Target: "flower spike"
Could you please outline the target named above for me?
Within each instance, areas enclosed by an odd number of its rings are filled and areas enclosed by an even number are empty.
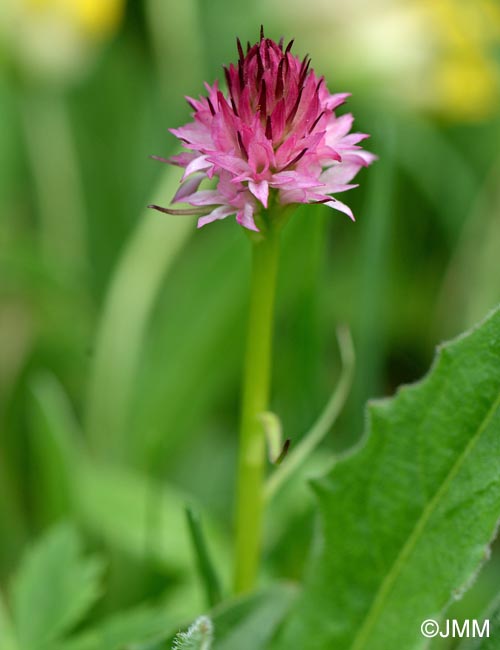
[[[344,103],[349,94],[330,94],[323,77],[318,77],[310,66],[311,60],[307,54],[302,60],[292,54],[293,39],[283,51],[283,38],[278,44],[266,37],[261,25],[259,41],[253,45],[248,44],[246,54],[239,38],[237,39],[238,61],[223,68],[228,91],[223,93],[216,82],[213,86],[206,84],[207,95],[196,99],[186,98],[193,110],[194,121],[171,131],[184,145],[187,151],[168,160],[159,159],[185,168],[183,184],[173,199],[191,205],[194,209],[180,210],[152,207],[171,214],[196,214],[200,216],[199,226],[233,215],[240,224],[251,230],[259,230],[259,216],[272,200],[274,207],[303,203],[321,203],[352,216],[349,208],[331,195],[353,188],[351,182],[361,168],[370,164],[377,158],[358,145],[368,135],[360,133],[351,133],[353,118],[351,114],[336,115],[336,109]],[[200,185],[203,178],[215,180],[215,189],[207,189]]]

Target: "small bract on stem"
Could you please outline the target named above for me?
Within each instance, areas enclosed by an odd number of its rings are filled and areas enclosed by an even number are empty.
[[[184,203],[193,207],[177,209],[149,206],[163,212],[198,216],[199,226],[234,215],[237,221],[248,233],[252,242],[252,266],[248,328],[244,371],[236,511],[235,592],[244,592],[254,588],[259,566],[262,534],[263,486],[265,475],[265,437],[261,416],[269,407],[273,318],[278,264],[280,232],[296,206],[305,203],[322,203],[354,218],[350,208],[332,195],[356,187],[351,182],[360,169],[372,163],[376,156],[363,150],[359,144],[368,135],[350,132],[354,120],[351,114],[337,116],[335,111],[347,100],[348,93],[330,94],[323,78],[316,75],[307,56],[301,60],[291,53],[293,40],[285,47],[282,39],[277,43],[265,37],[262,28],[259,42],[244,48],[237,39],[238,61],[224,68],[227,90],[224,94],[216,81],[212,86],[206,84],[207,95],[198,99],[186,98],[192,109],[194,121],[173,131],[188,151],[160,161],[182,166],[185,170],[181,185],[172,203]]]

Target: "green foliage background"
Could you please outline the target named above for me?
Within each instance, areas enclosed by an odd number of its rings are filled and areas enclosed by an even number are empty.
[[[67,632],[80,632],[73,650],[121,647],[124,620],[128,622],[126,641],[169,637],[206,609],[183,512],[189,502],[201,512],[209,547],[227,593],[231,568],[230,542],[240,375],[249,266],[249,244],[231,219],[196,232],[191,218],[170,218],[143,210],[151,201],[167,205],[177,186],[178,174],[147,157],[172,153],[177,145],[166,129],[186,122],[190,113],[182,95],[201,93],[203,79],[221,78],[221,65],[235,58],[234,36],[254,40],[263,21],[270,37],[295,37],[297,54],[302,54],[300,33],[253,5],[216,2],[151,2],[128,2],[124,24],[100,50],[85,76],[62,85],[33,78],[4,52],[0,69],[0,444],[0,648],[9,650],[9,625],[23,626],[23,616],[45,600],[36,581],[47,582],[69,610],[42,617],[47,643],[60,642]],[[302,579],[318,529],[316,502],[307,480],[322,475],[332,454],[349,448],[361,438],[367,398],[392,395],[398,385],[419,379],[430,365],[437,342],[453,337],[486,315],[500,300],[498,256],[500,229],[499,159],[500,113],[496,106],[482,122],[461,123],[388,99],[360,76],[350,82],[335,67],[309,51],[318,71],[325,73],[330,90],[353,90],[349,104],[359,129],[373,134],[368,147],[381,158],[347,197],[358,219],[354,224],[320,206],[300,207],[285,233],[279,281],[272,407],[282,418],[285,434],[298,442],[327,401],[340,370],[334,326],[346,322],[352,330],[357,356],[356,378],[348,404],[327,441],[271,506],[266,538],[264,582],[285,581],[234,607],[215,612],[222,649],[257,650],[270,640],[296,596],[295,582]],[[454,606],[457,617],[473,618],[495,596],[500,568],[496,549],[467,598]],[[339,467],[361,490],[373,471],[368,447],[358,461],[347,460]],[[56,532],[44,542],[49,563],[38,568],[35,550],[12,581],[26,549],[53,525]],[[334,472],[315,484],[323,511],[340,516],[323,496],[341,480]],[[406,465],[393,469],[394,490],[406,504],[409,478]],[[343,513],[346,528],[363,520],[354,507]],[[70,586],[57,579],[57,566],[65,566],[74,579]],[[430,380],[420,408],[429,408],[434,394]],[[495,515],[484,516],[477,525],[489,530]],[[26,637],[21,650],[39,648]],[[371,410],[373,426],[384,406]],[[454,433],[453,423],[435,436]],[[78,586],[77,601],[65,592]],[[486,395],[479,382],[477,400]]]

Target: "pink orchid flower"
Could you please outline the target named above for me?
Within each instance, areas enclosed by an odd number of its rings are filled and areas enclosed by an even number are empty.
[[[217,82],[206,86],[207,96],[187,100],[193,110],[194,121],[171,131],[184,145],[187,151],[169,159],[155,158],[185,168],[181,186],[172,201],[191,204],[192,209],[176,210],[154,206],[150,207],[172,214],[195,214],[199,216],[198,227],[235,214],[238,223],[250,230],[259,231],[256,217],[272,203],[274,207],[305,203],[323,203],[354,218],[351,209],[332,195],[357,187],[350,183],[361,168],[370,165],[377,157],[358,146],[367,134],[350,132],[353,122],[352,114],[337,116],[335,112],[346,100],[348,93],[330,94],[323,77],[318,77],[310,67],[310,59],[306,56],[302,61],[291,53],[293,40],[284,49],[282,40],[278,43],[264,37],[262,28],[260,41],[252,46],[248,43],[245,53],[238,39],[239,62],[224,68],[228,91],[221,91]],[[214,189],[201,189],[200,185],[205,178],[217,180]]]

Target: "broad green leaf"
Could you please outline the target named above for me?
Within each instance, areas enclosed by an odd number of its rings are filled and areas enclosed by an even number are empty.
[[[195,557],[189,543],[187,526],[185,520],[185,504],[193,500],[189,496],[168,485],[156,483],[140,473],[108,464],[90,461],[85,449],[79,443],[81,436],[67,396],[53,376],[41,373],[32,383],[35,411],[33,426],[37,456],[44,470],[44,501],[52,500],[55,505],[69,500],[75,516],[79,518],[83,525],[104,538],[114,546],[137,557],[150,556],[163,565],[179,570],[190,568]],[[209,523],[209,532],[219,541],[220,537]]]
[[[262,650],[267,647],[289,610],[297,594],[296,589],[289,585],[281,584],[276,584],[259,593],[240,599],[227,605],[214,616],[215,636],[214,650]]]
[[[95,533],[106,539],[108,543],[119,548],[136,557],[150,556],[164,565],[185,569],[192,559],[192,551],[189,545],[185,521],[184,508],[187,498],[180,492],[156,484],[140,474],[121,468],[102,463],[84,461],[80,464],[78,480],[76,487],[76,505],[78,514],[83,524]]]
[[[25,650],[38,650],[55,641],[81,620],[100,593],[101,562],[95,558],[84,558],[82,544],[75,530],[68,525],[60,525],[45,536],[27,554],[16,577],[13,588],[13,602],[14,618],[21,648]]]
[[[195,554],[190,539],[185,514],[185,503],[197,504],[190,496],[171,485],[151,480],[140,473],[102,463],[91,462],[81,459],[75,484],[75,501],[76,513],[82,525],[105,540],[111,547],[122,551],[136,559],[147,558],[168,571],[175,571],[178,577],[182,577],[182,596],[169,604],[169,612],[172,617],[174,610],[183,620],[195,617],[201,606]],[[227,558],[229,554],[227,538],[216,521],[204,515],[204,526],[214,564],[220,573],[223,583],[228,583],[230,567]]]
[[[162,485],[149,479],[140,473],[106,464],[91,463],[86,460],[80,463],[75,495],[77,512],[82,524],[105,539],[109,544],[139,558],[151,557],[162,566],[180,571],[191,570],[194,563],[194,553],[190,543],[188,528],[185,517],[185,504],[192,501],[189,496],[169,485]],[[211,522],[206,522],[207,533],[217,562],[228,555],[220,532]]]
[[[155,643],[170,637],[173,625],[172,621],[164,610],[159,608],[142,607],[137,609],[119,613],[99,623],[94,627],[67,641],[57,646],[57,650],[121,650],[126,647],[137,647],[147,643]]]
[[[187,495],[165,484],[155,483],[138,472],[89,460],[86,450],[78,444],[81,436],[67,396],[57,381],[50,375],[40,374],[32,383],[35,411],[33,421],[34,446],[43,478],[40,484],[42,506],[47,509],[49,500],[54,511],[66,503],[84,526],[105,539],[113,546],[141,559],[146,555],[165,566],[179,570],[190,569],[195,556],[189,542],[185,514],[185,504],[191,500]],[[214,534],[213,527],[209,525],[210,535]],[[215,533],[216,539],[221,537]]]
[[[305,590],[277,646],[281,649],[338,650],[415,650],[427,645],[419,630],[423,619],[438,618],[453,598],[461,595],[486,559],[500,516],[500,318],[499,309],[478,327],[440,349],[432,370],[420,383],[401,388],[393,399],[375,402],[368,409],[367,435],[357,452],[339,459],[327,476],[314,482],[323,521],[323,539],[313,561]]]
[[[0,650],[18,650],[17,640],[16,639],[12,621],[10,615],[5,605],[2,595],[0,594]]]

